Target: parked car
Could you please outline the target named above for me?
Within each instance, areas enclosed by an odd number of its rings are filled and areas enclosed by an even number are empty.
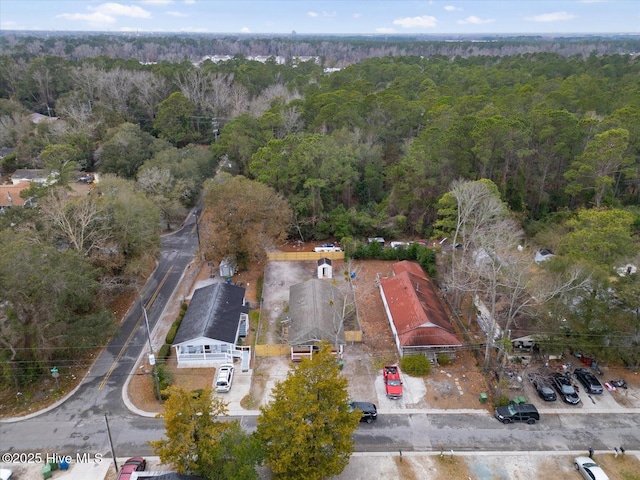
[[[349,403],[349,407],[351,411],[356,410],[360,410],[362,413],[361,422],[371,423],[373,421],[377,419],[377,408],[375,404],[367,402],[361,402],[355,401]]]
[[[129,480],[131,477],[133,472],[145,471],[146,467],[146,460],[141,457],[132,457],[127,460],[121,468],[118,476],[116,480]]]
[[[557,397],[555,392],[547,380],[543,378],[538,378],[531,381],[538,394],[540,398],[546,401],[556,401]]]
[[[216,386],[216,391],[220,393],[230,392],[234,374],[234,366],[231,364],[222,364],[218,369],[217,375]]]
[[[506,424],[514,422],[525,422],[528,424],[535,424],[540,418],[539,413],[534,405],[530,404],[510,404],[506,406],[500,406],[496,408],[494,414],[497,419],[503,423]]]
[[[574,466],[579,473],[587,480],[610,480],[601,467],[596,464],[591,458],[582,456],[574,459]]]
[[[566,403],[575,405],[581,402],[580,398],[573,386],[571,381],[563,374],[559,373],[554,373],[551,377],[552,384],[559,394],[560,396]]]
[[[586,392],[593,394],[603,394],[603,386],[595,376],[589,369],[583,368],[578,368],[573,372],[576,377],[584,387]]]
[[[391,399],[398,399],[402,397],[403,393],[402,381],[401,381],[399,368],[394,365],[387,365],[383,367],[383,375],[385,386],[386,392],[386,396]]]

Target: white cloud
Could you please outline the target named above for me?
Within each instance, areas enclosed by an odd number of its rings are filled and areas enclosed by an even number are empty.
[[[331,12],[323,11],[322,14],[323,17],[330,17],[332,18],[337,16],[337,13],[335,11]]]
[[[250,33],[250,29],[247,27],[242,27],[240,30],[241,33]]]
[[[109,15],[99,12],[94,12],[89,14],[77,13],[72,14],[70,13],[65,13],[57,15],[56,18],[61,18],[66,20],[77,21],[83,21],[87,22],[92,25],[97,25],[110,24],[115,23],[116,19],[114,16]]]
[[[195,4],[196,2],[196,0],[184,0],[184,3],[190,5]]]
[[[117,3],[104,3],[94,7],[88,7],[89,9],[106,15],[121,16],[136,18],[151,18],[151,13],[136,5],[125,5]]]
[[[308,16],[313,17],[318,17],[319,15],[318,13],[313,11],[309,11],[307,14]]]
[[[429,28],[436,27],[437,23],[437,18],[430,16],[425,15],[417,17],[410,17],[400,18],[393,21],[393,25],[398,25],[404,28]]]
[[[537,22],[553,22],[569,20],[576,18],[576,15],[571,14],[564,12],[557,12],[537,15],[532,17],[527,17],[526,20]]]
[[[376,33],[380,33],[384,34],[387,33],[391,34],[392,33],[396,33],[395,29],[387,27],[380,27],[375,29]]]
[[[494,19],[482,19],[476,16],[470,16],[463,20],[460,20],[456,23],[463,25],[468,24],[472,24],[476,25],[492,23],[496,20]]]
[[[168,12],[164,12],[168,15],[178,17],[187,17],[188,15],[188,14],[178,11],[166,11]]]
[[[173,3],[173,0],[140,0],[142,4],[159,5],[165,5]]]
[[[455,11],[462,11],[463,9],[464,8],[457,7],[450,5],[448,5],[444,7],[445,10],[450,12]]]
[[[151,13],[138,6],[132,5],[126,5],[115,3],[103,3],[96,6],[92,6],[86,7],[93,13],[65,13],[57,15],[56,18],[60,18],[73,21],[82,21],[87,22],[93,26],[97,26],[115,23],[118,16],[136,18],[151,18]]]

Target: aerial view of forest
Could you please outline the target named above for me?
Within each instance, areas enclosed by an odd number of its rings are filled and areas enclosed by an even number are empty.
[[[0,385],[34,381],[52,359],[101,344],[116,324],[106,306],[111,298],[136,284],[158,249],[160,232],[177,227],[201,196],[215,198],[216,182],[242,177],[242,189],[276,196],[287,213],[285,234],[294,239],[340,241],[354,255],[369,237],[437,242],[456,237],[453,247],[477,254],[438,271],[439,281],[462,291],[508,289],[513,299],[527,297],[509,319],[528,313],[544,322],[543,332],[571,331],[575,348],[603,350],[602,357],[636,366],[640,360],[639,283],[635,271],[639,258],[640,207],[640,43],[629,38],[493,38],[485,42],[457,42],[408,38],[391,42],[362,38],[245,38],[184,36],[32,35],[4,32],[0,37],[0,171],[6,183],[17,170],[42,169],[57,180],[33,184],[19,195],[35,207],[14,209],[3,199],[0,220],[0,289],[9,305],[0,333]],[[489,275],[470,272],[480,250],[504,271],[508,254],[499,250],[517,246],[552,251],[556,256],[536,285],[557,286],[537,295],[545,302],[532,302],[532,283],[505,282],[498,267]],[[91,186],[98,195],[74,196],[65,193],[78,177],[101,178]],[[487,207],[484,216],[476,215],[462,208],[476,201]],[[52,324],[62,333],[73,327],[75,335],[47,335]],[[218,261],[229,250],[206,252]],[[252,251],[237,251],[251,261]]]

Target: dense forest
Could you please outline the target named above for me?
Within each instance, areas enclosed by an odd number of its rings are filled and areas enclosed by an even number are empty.
[[[318,57],[325,66],[341,67],[360,62],[366,58],[394,56],[420,56],[427,57],[438,55],[449,57],[494,56],[506,56],[536,53],[556,53],[563,56],[579,56],[585,58],[590,55],[637,54],[640,50],[640,40],[632,35],[604,36],[590,35],[569,37],[544,35],[539,36],[461,35],[402,35],[332,36],[291,34],[282,36],[260,35],[153,34],[147,33],[96,34],[79,32],[6,32],[0,32],[0,54],[26,58],[49,55],[76,61],[103,56],[114,59],[133,59],[143,62],[194,62],[213,55],[281,57],[290,62],[297,57]]]
[[[568,262],[585,266],[581,292],[557,305],[556,322],[575,318],[576,343],[597,350],[606,338],[609,356],[636,366],[640,358],[640,336],[635,275],[611,289],[612,268],[637,261],[640,224],[640,62],[628,52],[629,40],[582,39],[561,42],[526,39],[494,43],[380,42],[359,40],[287,39],[146,38],[82,36],[40,38],[4,35],[0,41],[0,148],[11,150],[0,162],[4,176],[20,168],[44,168],[65,179],[72,168],[101,174],[107,181],[97,187],[103,195],[80,200],[67,197],[54,188],[36,187],[27,193],[49,207],[47,215],[12,209],[0,218],[0,233],[13,241],[1,243],[3,260],[28,247],[36,255],[69,255],[86,265],[87,284],[104,293],[133,286],[162,224],[170,227],[195,203],[206,181],[221,170],[268,186],[286,200],[293,214],[289,235],[306,240],[335,238],[347,243],[371,236],[406,239],[441,238],[460,231],[447,222],[447,199],[455,198],[460,209],[465,191],[458,182],[490,181],[490,190],[510,214],[514,232],[525,229],[517,241],[551,248]],[[14,307],[24,301],[13,263],[0,261],[0,284],[13,305],[2,324],[0,355],[7,360],[3,381],[12,384],[27,377],[10,366],[22,361],[38,370],[56,355],[55,350],[39,351],[26,337],[48,321],[80,320],[101,312],[108,295],[94,295],[90,307],[63,290],[50,319],[34,318],[33,311]],[[77,229],[64,229],[58,211],[73,217],[80,211],[90,212],[79,243]],[[246,54],[257,54],[258,45],[270,45],[269,55],[284,55],[288,62],[246,60]],[[217,53],[236,54],[229,61],[196,63],[186,59]],[[86,347],[88,340],[69,344],[61,336],[59,352]],[[292,55],[318,55],[322,60],[293,61]],[[334,73],[325,73],[324,65],[350,64]],[[28,115],[35,112],[52,118],[35,124]],[[128,192],[128,203],[110,194],[116,189]],[[345,45],[353,50],[353,56],[334,57]],[[145,208],[149,214],[140,217],[128,209]],[[46,299],[43,284],[33,297]],[[590,321],[574,306],[578,303],[589,313]],[[442,281],[461,286],[443,274]],[[558,261],[555,269],[570,268]]]

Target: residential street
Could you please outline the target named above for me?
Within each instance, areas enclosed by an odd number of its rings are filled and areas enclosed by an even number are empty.
[[[0,422],[0,452],[50,451],[72,453],[80,452],[97,453],[109,453],[105,419],[105,413],[110,423],[114,443],[119,451],[133,451],[145,445],[147,440],[159,438],[163,430],[160,420],[137,417],[125,407],[122,398],[122,389],[142,351],[148,351],[147,334],[143,312],[140,303],[136,302],[124,319],[119,332],[102,352],[78,389],[59,405],[44,412],[17,422]],[[180,281],[187,267],[193,260],[197,247],[194,216],[190,214],[183,229],[162,237],[162,248],[157,267],[142,290],[142,297],[146,304],[150,330],[154,328]]]
[[[596,451],[610,451],[614,446],[624,444],[630,455],[640,450],[640,409],[624,408],[572,411],[541,410],[542,420],[536,425],[504,425],[498,422],[485,410],[443,410],[408,408],[401,410],[381,406],[378,421],[370,425],[362,423],[355,434],[356,452],[412,452],[416,454],[441,451],[468,452],[508,452],[555,451],[562,453],[582,451],[591,445]],[[127,409],[123,401],[123,386],[141,352],[147,348],[147,335],[139,302],[125,318],[120,335],[112,340],[77,391],[61,404],[47,412],[18,421],[0,423],[0,451],[17,453],[28,452],[67,454],[82,454],[111,456],[105,419],[106,413],[117,457],[151,455],[151,450],[147,442],[162,437],[164,430],[162,419],[136,415]],[[195,252],[197,245],[192,215],[184,229],[163,238],[163,247],[158,267],[144,289],[143,296],[147,303],[150,326],[153,330]],[[238,416],[246,430],[254,430],[257,412],[251,410]]]

